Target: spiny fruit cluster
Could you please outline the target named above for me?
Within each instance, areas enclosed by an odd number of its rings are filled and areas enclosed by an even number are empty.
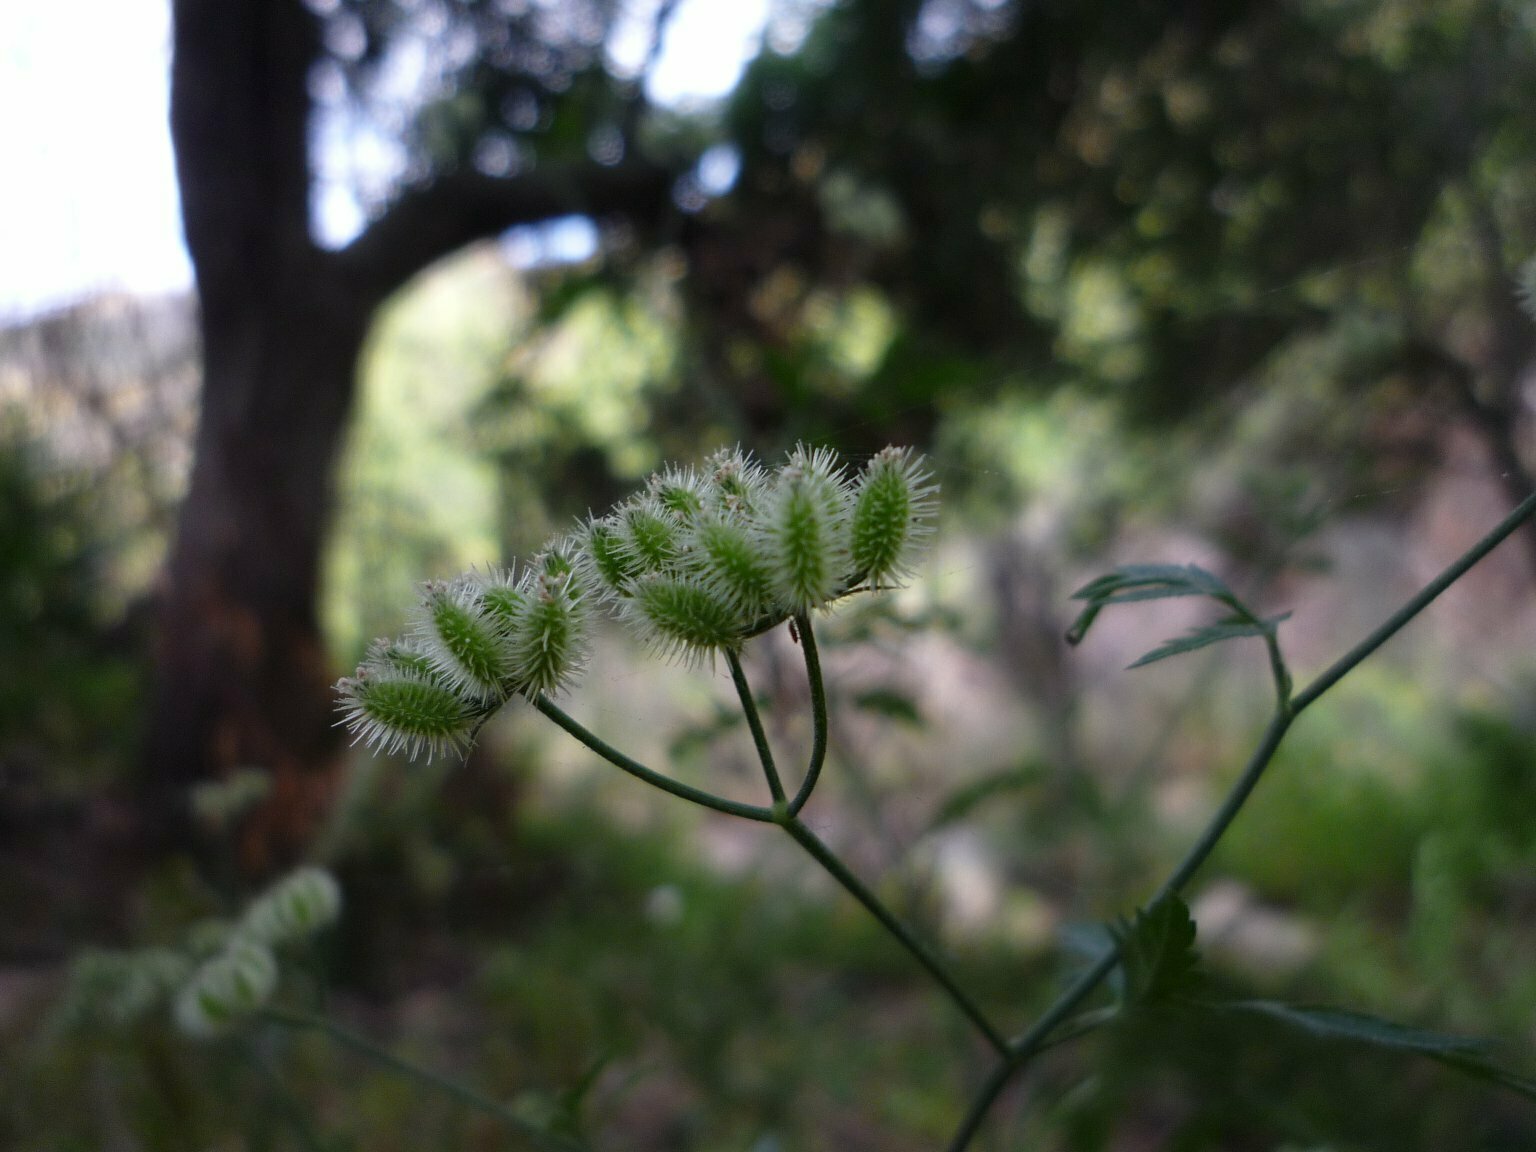
[[[375,643],[355,675],[338,683],[343,721],[360,741],[388,752],[432,753],[466,747],[479,721],[515,694],[553,693],[569,684],[584,667],[592,614],[604,609],[618,616],[654,653],[692,663],[708,660],[797,614],[820,608],[856,590],[890,587],[905,576],[932,528],[937,489],[919,456],[892,446],[875,455],[855,477],[847,473],[832,451],[801,446],[775,471],[766,468],[738,449],[721,450],[698,469],[668,466],[634,497],[549,543],[523,570],[465,574],[451,581],[427,583],[407,637]]]

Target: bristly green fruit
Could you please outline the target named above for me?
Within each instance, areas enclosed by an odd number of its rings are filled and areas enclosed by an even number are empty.
[[[478,580],[479,607],[490,619],[499,635],[503,637],[510,635],[520,615],[526,610],[531,594],[531,576],[526,570],[520,577],[513,569],[492,569]]]
[[[690,664],[709,660],[719,650],[739,643],[745,622],[729,601],[713,593],[701,581],[655,574],[639,582],[632,597],[624,604],[623,617],[645,646],[658,655]]]
[[[896,584],[909,575],[916,550],[932,531],[930,520],[936,508],[937,487],[909,449],[888,447],[874,456],[856,481],[851,520],[851,551],[854,576],[876,589]]]
[[[850,505],[848,485],[831,452],[825,449],[808,450],[803,446],[797,448],[781,471],[760,512],[757,530],[777,598],[789,614],[821,607],[846,592],[851,565],[848,518]]]
[[[628,595],[631,584],[644,573],[644,568],[625,545],[621,522],[617,516],[590,519],[577,533],[578,553],[582,563],[589,568],[592,582],[604,600],[613,601]]]
[[[388,755],[402,750],[413,760],[425,750],[429,760],[436,754],[467,748],[476,714],[474,708],[452,688],[433,677],[413,671],[393,671],[364,665],[358,669],[357,677],[341,679],[337,685],[342,722],[354,735],[354,741]]]
[[[748,526],[717,512],[701,518],[691,535],[683,566],[688,577],[698,580],[713,598],[729,605],[744,627],[749,627],[770,611],[774,601],[772,577],[767,561]]]
[[[175,1011],[177,1024],[189,1035],[203,1038],[216,1035],[263,1006],[276,988],[279,973],[275,959],[266,945],[246,940],[236,940],[225,950],[203,964],[178,996]]]
[[[448,686],[467,696],[490,700],[505,698],[504,684],[511,671],[510,655],[505,639],[505,632],[484,608],[481,580],[469,575],[450,582],[430,582],[423,588],[423,597],[416,614],[416,634],[435,672]]]
[[[545,558],[535,591],[517,620],[510,637],[516,682],[521,691],[552,693],[561,689],[575,678],[585,666],[588,600],[567,556]]]
[[[289,873],[270,886],[248,906],[240,921],[238,934],[241,938],[271,947],[295,942],[310,936],[334,923],[340,914],[342,896],[338,883],[328,871],[314,866],[302,866]]]
[[[639,497],[622,506],[618,512],[621,545],[627,564],[642,574],[666,571],[677,558],[681,546],[682,526],[675,516],[653,498]]]

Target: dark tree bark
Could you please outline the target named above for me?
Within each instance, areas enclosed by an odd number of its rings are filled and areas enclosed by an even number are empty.
[[[171,118],[185,230],[199,294],[204,377],[194,464],[163,586],[156,682],[145,759],[146,812],[155,840],[186,843],[185,797],[188,786],[249,764],[272,773],[273,796],[245,833],[244,862],[255,870],[280,864],[297,854],[324,810],[339,761],[326,658],[316,616],[319,560],[329,513],[334,459],[352,407],[358,356],[377,306],[418,271],[466,244],[514,225],[572,212],[624,213],[641,222],[667,210],[671,174],[649,163],[552,167],[510,180],[452,175],[407,191],[346,250],[331,253],[316,246],[310,233],[309,72],[321,51],[316,20],[299,0],[176,0]]]

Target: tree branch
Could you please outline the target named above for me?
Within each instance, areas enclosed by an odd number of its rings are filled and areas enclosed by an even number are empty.
[[[358,238],[336,255],[336,270],[356,289],[381,300],[430,264],[475,241],[495,236],[511,227],[576,214],[595,216],[621,215],[641,222],[657,219],[670,208],[671,187],[677,172],[649,161],[635,160],[609,167],[592,162],[552,164],[518,177],[492,177],[470,171],[446,174],[402,193]]]

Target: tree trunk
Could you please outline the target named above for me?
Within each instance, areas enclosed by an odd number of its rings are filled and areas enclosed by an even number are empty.
[[[246,765],[270,772],[274,795],[245,833],[243,853],[247,866],[260,870],[293,857],[308,838],[330,790],[337,750],[328,686],[333,676],[320,636],[315,609],[319,564],[331,493],[332,461],[348,416],[364,318],[351,314],[334,315],[291,294],[275,306],[256,300],[221,324],[204,321],[204,401],[192,478],[168,572],[160,634],[159,671],[148,750],[160,812],[177,813],[185,788]]]
[[[674,172],[637,156],[614,166],[588,161],[548,165],[513,179],[495,179],[462,167],[406,188],[357,240],[339,253],[318,249],[310,234],[309,74],[321,51],[317,17],[301,0],[175,0],[171,114],[184,226],[199,293],[204,376],[193,470],[164,584],[156,678],[144,768],[145,813],[152,842],[191,843],[186,789],[245,765],[270,772],[274,793],[243,833],[243,862],[249,870],[267,870],[299,854],[322,812],[339,764],[328,663],[316,619],[319,561],[331,503],[333,462],[352,406],[359,352],[377,306],[419,271],[465,245],[513,226],[571,213],[620,214],[637,224],[667,216]]]
[[[308,72],[320,49],[315,19],[297,0],[176,0],[171,118],[186,235],[199,289],[204,380],[192,475],[164,583],[155,686],[146,751],[148,813],[153,829],[187,843],[186,788],[248,765],[270,772],[273,795],[245,830],[244,864],[262,871],[296,855],[324,804],[336,758],[326,684],[331,678],[314,611],[319,557],[330,500],[332,463],[352,400],[357,357],[371,308],[339,289],[308,233]]]

